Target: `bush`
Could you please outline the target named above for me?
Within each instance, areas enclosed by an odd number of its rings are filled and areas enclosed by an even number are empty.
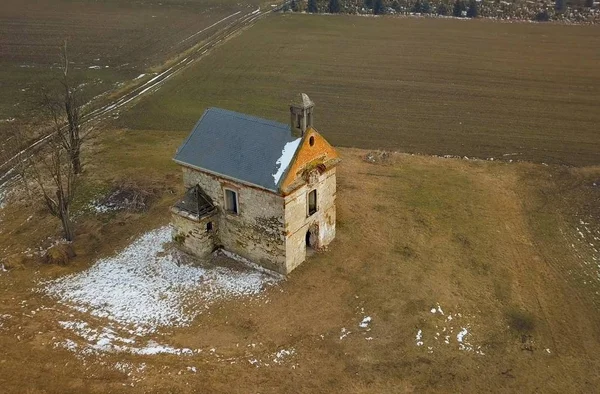
[[[476,0],[470,0],[469,5],[467,12],[467,17],[472,18],[476,18],[478,15],[478,6]]]
[[[436,11],[438,15],[442,15],[444,16],[448,15],[449,11],[448,7],[446,4],[442,3],[441,2],[438,6]]]
[[[318,9],[317,2],[316,0],[308,0],[307,8],[307,12],[312,13],[318,13]]]
[[[328,9],[329,13],[339,13],[340,11],[340,5],[339,0],[329,0],[329,2]]]
[[[462,17],[463,15],[463,11],[467,10],[466,9],[465,3],[460,0],[456,0],[453,7],[453,16],[458,17]]]
[[[374,15],[378,15],[385,14],[385,8],[384,8],[382,0],[375,0],[373,6],[373,13]]]
[[[417,0],[413,5],[413,6],[411,10],[414,13],[420,13],[422,12],[422,8],[423,6],[420,0]]]
[[[546,22],[550,20],[550,17],[546,9],[542,11],[538,12],[534,18],[535,21],[542,22]]]

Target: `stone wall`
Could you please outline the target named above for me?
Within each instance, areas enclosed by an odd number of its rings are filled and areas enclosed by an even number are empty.
[[[259,188],[248,186],[189,168],[183,166],[183,177],[185,186],[189,188],[197,184],[211,197],[218,210],[218,234],[215,240],[216,245],[244,257],[269,269],[286,274],[286,245],[284,233],[284,198],[276,194]],[[224,187],[234,190],[238,193],[238,215],[224,211]]]
[[[286,273],[288,273],[304,261],[306,257],[306,235],[308,231],[315,232],[316,238],[314,247],[318,249],[327,246],[335,237],[336,210],[335,206],[336,192],[336,170],[335,166],[327,171],[312,178],[309,183],[302,186],[289,195],[285,197],[285,210],[286,258]],[[317,212],[308,217],[308,192],[317,189]]]
[[[199,220],[187,215],[182,212],[172,208],[172,215],[171,222],[174,228],[173,239],[184,249],[191,253],[200,257],[206,257],[212,253],[215,248],[218,237],[218,223],[216,214]],[[212,224],[212,230],[207,230],[207,226],[209,222]]]

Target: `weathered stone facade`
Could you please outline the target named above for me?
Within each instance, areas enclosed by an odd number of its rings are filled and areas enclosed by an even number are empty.
[[[285,222],[286,244],[286,271],[290,272],[305,260],[307,247],[311,247],[317,250],[327,246],[335,237],[336,210],[335,206],[336,190],[336,171],[335,167],[320,175],[310,182],[302,186],[292,193],[285,197]],[[317,211],[310,216],[307,208],[308,194],[313,190],[317,190]]]
[[[201,257],[207,256],[217,248],[223,248],[279,273],[288,274],[306,259],[307,246],[319,251],[335,238],[336,211],[335,207],[336,189],[336,171],[335,167],[317,176],[285,197],[257,188],[251,187],[190,168],[183,167],[184,185],[189,188],[198,185],[213,199],[214,204],[218,209],[217,213],[199,219],[186,213],[173,209],[172,224],[175,230],[174,239],[186,250]],[[238,192],[239,210],[238,215],[224,210],[225,189],[233,189]],[[308,210],[308,194],[314,190],[317,194],[317,211],[310,216]],[[213,224],[207,229],[208,222]]]
[[[191,234],[187,226],[183,226],[186,231],[180,231],[179,223],[181,223],[180,214],[174,213],[173,223],[177,233],[190,234],[191,239],[183,244],[189,249],[188,243],[211,243],[212,247],[204,246],[198,246],[198,250],[206,250],[221,247],[277,272],[287,273],[285,265],[286,246],[284,232],[284,198],[272,192],[249,186],[204,172],[183,166],[183,173],[184,185],[188,188],[198,185],[211,197],[218,211],[214,218],[218,230],[213,233],[212,237],[201,237],[197,235],[206,229],[205,220],[194,222],[186,218],[187,225],[195,228]],[[230,189],[237,192],[238,200],[238,214],[228,212],[224,209],[225,195],[225,189]]]

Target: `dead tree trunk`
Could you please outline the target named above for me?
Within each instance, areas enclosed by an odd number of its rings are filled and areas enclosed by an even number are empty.
[[[74,238],[73,227],[71,220],[69,206],[71,201],[66,201],[64,195],[57,189],[56,194],[58,205],[58,215],[61,221],[65,238],[68,241],[73,241]]]
[[[80,108],[74,88],[70,84],[68,72],[69,72],[69,62],[67,48],[67,42],[65,42],[62,54],[63,65],[62,67],[63,77],[61,82],[64,90],[64,107],[67,123],[67,131],[63,140],[63,144],[71,161],[75,174],[81,173],[82,167],[80,158],[81,144],[82,139],[80,133],[81,129],[80,118]]]
[[[42,193],[45,204],[51,214],[60,220],[63,230],[64,236],[67,241],[73,241],[75,236],[73,223],[70,214],[70,207],[75,195],[75,191],[78,175],[75,173],[73,164],[70,159],[68,151],[64,148],[59,132],[48,143],[46,149],[38,152],[33,156],[31,166],[33,170],[34,177]],[[55,127],[60,129],[60,124],[56,123]]]

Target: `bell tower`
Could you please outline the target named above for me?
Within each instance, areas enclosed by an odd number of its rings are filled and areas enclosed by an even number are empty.
[[[290,104],[290,121],[292,134],[298,137],[302,137],[308,128],[313,126],[313,116],[314,104],[310,99],[306,93],[302,93],[297,95],[295,100]]]

